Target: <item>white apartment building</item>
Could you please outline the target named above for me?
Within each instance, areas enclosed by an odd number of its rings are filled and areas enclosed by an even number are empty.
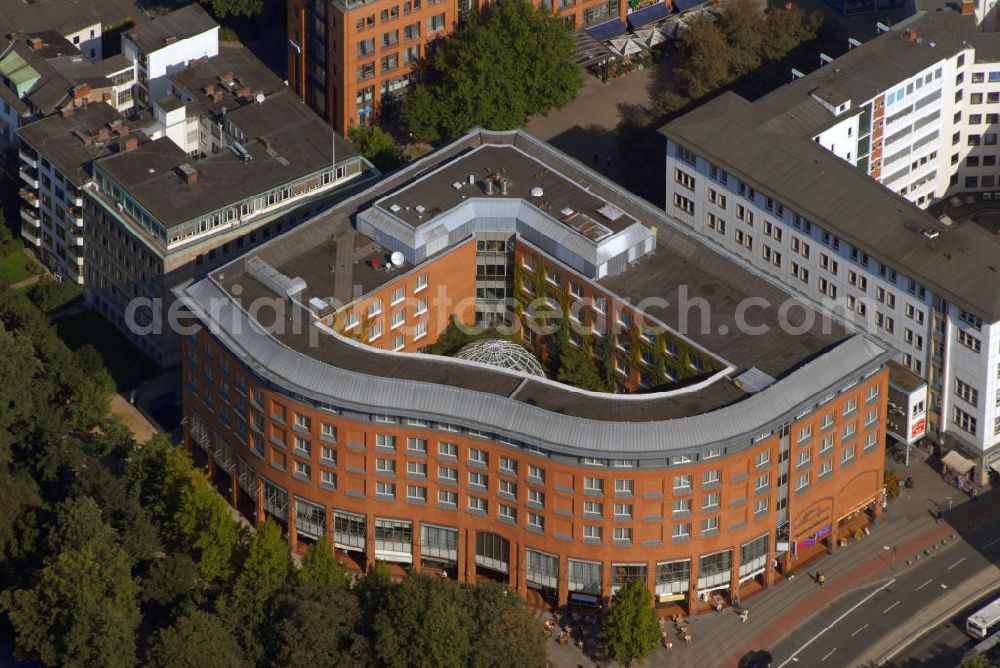
[[[219,26],[198,4],[194,3],[143,24],[128,32],[122,38],[122,54],[137,65],[138,79],[136,98],[145,103],[154,103],[167,94],[169,86],[167,76],[183,70],[193,61],[217,56],[219,52],[218,41]]]
[[[661,128],[667,139],[667,213],[813,300],[834,308],[898,350],[898,362],[929,381],[930,434],[975,460],[977,477],[984,480],[990,467],[1000,468],[1000,237],[975,221],[940,219],[922,209],[957,194],[991,202],[996,185],[1000,104],[1000,35],[977,32],[974,17],[946,12],[918,16],[753,103],[729,92]]]

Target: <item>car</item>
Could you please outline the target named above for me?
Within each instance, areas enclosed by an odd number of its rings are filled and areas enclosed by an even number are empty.
[[[758,650],[749,653],[743,657],[739,663],[739,668],[771,668],[772,664],[772,655],[765,650]]]

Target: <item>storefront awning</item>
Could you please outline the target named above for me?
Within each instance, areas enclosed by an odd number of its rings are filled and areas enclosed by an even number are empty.
[[[611,39],[626,32],[625,24],[621,20],[617,18],[592,27],[586,28],[586,32],[594,38],[602,41]]]
[[[670,7],[664,2],[656,2],[658,3],[642,8],[627,15],[627,22],[630,29],[634,29],[665,18],[670,14]]]
[[[706,4],[708,0],[673,0],[673,7],[679,12],[684,12]]]
[[[957,451],[953,450],[946,454],[942,459],[942,464],[950,469],[959,475],[965,475],[974,468],[975,464],[961,455]]]

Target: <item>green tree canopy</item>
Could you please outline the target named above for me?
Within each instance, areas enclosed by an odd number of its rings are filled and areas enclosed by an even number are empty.
[[[47,538],[47,544],[50,552],[56,554],[68,550],[79,549],[91,541],[114,543],[117,537],[113,529],[104,522],[101,509],[92,498],[83,496],[71,498],[59,504],[55,510],[55,523]]]
[[[457,668],[468,663],[471,647],[468,627],[465,622],[458,598],[459,589],[440,577],[420,573],[409,576],[392,588],[387,604],[377,615],[374,622],[375,635],[374,642],[376,655],[380,663],[387,668]]]
[[[247,557],[233,587],[226,611],[230,625],[234,628],[241,643],[249,658],[255,661],[260,659],[263,649],[259,641],[268,603],[277,591],[282,588],[291,573],[291,561],[288,544],[282,535],[280,527],[269,518],[257,528],[251,540]]]
[[[579,69],[571,59],[576,44],[559,17],[536,9],[534,4],[525,0],[508,0],[500,3],[491,3],[453,34],[441,40],[428,65],[426,81],[416,87],[427,86],[427,91],[414,91],[403,104],[402,119],[404,128],[420,141],[432,140],[438,134],[452,138],[474,126],[495,130],[509,130],[523,125],[529,115],[545,113],[553,107],[561,107],[573,99],[581,84]]]
[[[605,621],[605,630],[608,637],[606,648],[608,656],[621,663],[644,659],[659,643],[661,637],[655,612],[652,607],[652,599],[645,582],[640,580],[632,580],[614,596],[611,610]]]
[[[320,539],[308,547],[302,565],[297,574],[298,580],[310,580],[333,586],[344,588],[348,586],[350,579],[346,570],[338,564],[330,547],[326,540]]]
[[[560,381],[585,390],[597,391],[601,389],[602,385],[601,377],[593,359],[577,348],[571,345],[560,347],[558,374],[556,378]]]
[[[201,0],[213,16],[219,19],[229,16],[238,16],[253,17],[258,15],[264,10],[264,0]]]
[[[406,157],[395,143],[391,134],[376,125],[354,125],[348,131],[348,136],[354,147],[380,171],[386,173],[398,167],[406,161]]]
[[[147,655],[148,664],[158,668],[240,668],[251,665],[246,660],[232,630],[218,614],[191,607],[171,625],[160,630],[151,642]]]
[[[986,656],[980,653],[976,653],[963,658],[960,668],[995,668],[995,664],[989,660]]]
[[[355,631],[361,616],[357,598],[344,588],[329,583],[313,580],[289,580],[289,586],[276,594],[270,608],[265,632],[268,662],[277,668],[287,666],[345,666],[365,663],[365,645]]]
[[[34,587],[4,593],[2,602],[15,632],[17,653],[22,658],[36,660],[51,666],[89,666],[128,667],[136,664],[135,632],[140,620],[136,586],[132,578],[126,553],[115,544],[94,540],[77,549],[67,550],[50,560],[42,570]]]
[[[504,585],[489,581],[463,590],[467,610],[466,621],[472,643],[469,663],[477,668],[542,667],[546,665],[544,638],[540,625],[522,597]]]

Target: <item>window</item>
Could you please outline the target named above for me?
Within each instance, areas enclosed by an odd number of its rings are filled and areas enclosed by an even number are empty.
[[[677,193],[673,193],[673,202],[674,206],[689,215],[693,215],[695,210],[694,203],[693,201]]]
[[[764,450],[757,454],[756,465],[759,469],[759,467],[767,466],[770,462],[770,450]]]
[[[721,500],[721,493],[711,493],[703,496],[702,510],[707,510],[717,508],[719,507]]]
[[[981,352],[981,341],[977,338],[974,337],[964,330],[959,330],[958,337],[959,342],[971,350],[977,353]]]
[[[683,493],[691,491],[692,483],[692,475],[681,475],[674,477],[673,488],[675,493]]]
[[[676,540],[679,539],[689,539],[691,527],[690,523],[682,523],[672,525],[672,538]]]
[[[759,515],[768,511],[769,503],[769,499],[765,497],[755,501],[754,510],[754,515]]]
[[[850,463],[854,460],[855,456],[855,450],[854,446],[848,446],[842,451],[841,462],[841,466],[846,465]]]
[[[545,477],[545,471],[543,468],[533,465],[529,465],[528,476],[529,479],[533,479],[539,481],[544,481]]]
[[[797,441],[799,444],[810,439],[812,435],[812,429],[811,425],[807,425],[798,432]]]
[[[425,503],[427,499],[427,488],[422,486],[407,485],[407,498],[411,500]]]
[[[321,480],[320,484],[331,488],[336,489],[337,485],[337,480],[336,473],[331,471],[325,470],[321,470]]]
[[[632,504],[616,503],[614,507],[614,515],[615,519],[631,518],[633,508]]]
[[[427,464],[423,462],[408,461],[407,464],[407,474],[413,476],[426,477],[427,471]]]
[[[601,502],[591,501],[584,501],[584,512],[586,515],[601,516],[603,515],[603,505]]]
[[[584,540],[598,541],[598,542],[602,540],[602,527],[591,525],[584,525]]]
[[[801,467],[807,465],[811,460],[811,449],[806,449],[797,454],[797,467]]]
[[[977,429],[977,419],[959,408],[955,407],[954,412],[954,424],[965,431],[975,436]]]
[[[499,468],[501,472],[512,475],[516,475],[518,470],[518,462],[510,457],[501,456],[499,462]]]
[[[878,421],[878,407],[875,407],[866,414],[865,426],[868,427],[874,424]]]
[[[769,487],[770,481],[770,473],[766,473],[756,478],[755,491],[760,491]]]
[[[443,31],[445,28],[445,13],[441,13],[428,19],[428,34],[434,34]]]
[[[516,522],[516,508],[512,506],[504,504],[499,504],[498,515],[500,518],[505,519]]]
[[[294,438],[294,448],[299,454],[303,454],[307,456],[311,456],[311,442],[297,435]]]
[[[675,156],[693,166],[696,165],[696,157],[693,152],[675,143]]]
[[[488,466],[489,456],[487,451],[474,448],[469,448],[469,462],[486,466]]]
[[[488,475],[476,472],[469,472],[468,484],[471,486],[486,488],[488,485]]]
[[[407,448],[409,452],[423,453],[427,453],[427,440],[422,438],[408,437],[407,440]]]
[[[539,530],[544,530],[544,516],[540,514],[528,512],[527,517],[527,526],[534,529]]]
[[[625,494],[629,495],[633,494],[634,486],[634,481],[630,479],[615,479],[615,490],[616,494]]]
[[[383,482],[380,481],[376,483],[376,495],[389,498],[395,498],[396,491],[396,487],[395,483]]]
[[[458,494],[452,491],[440,490],[438,493],[438,503],[445,506],[457,507],[458,501]]]
[[[694,190],[695,186],[695,178],[681,169],[675,169],[675,182],[676,182],[689,190]]]
[[[453,458],[457,458],[458,445],[454,443],[440,441],[439,444],[439,456]]]
[[[311,474],[311,469],[310,465],[300,461],[296,460],[295,463],[295,474],[302,477],[309,478]]]
[[[376,472],[395,474],[396,470],[396,464],[395,460],[391,459],[378,458],[376,461]]]
[[[809,486],[810,480],[810,473],[807,472],[801,475],[797,478],[796,487],[796,491],[799,492],[803,490]]]
[[[856,433],[856,423],[852,421],[844,426],[842,430],[841,437],[841,442],[846,441],[853,437]]]
[[[673,501],[672,513],[676,516],[682,514],[691,512],[692,503],[690,499],[679,499]]]
[[[701,524],[701,531],[703,535],[713,533],[719,530],[719,517],[710,517],[702,519]]]
[[[376,434],[376,447],[385,449],[395,451],[396,447],[396,437],[392,435],[382,434]]]
[[[528,503],[533,504],[544,507],[545,503],[545,494],[541,491],[533,488],[529,488],[528,493]]]
[[[321,451],[320,458],[324,463],[332,463],[335,467],[337,458],[336,456],[336,452],[333,448],[325,447],[321,447]]]
[[[323,422],[321,426],[321,433],[320,438],[327,441],[336,442],[337,438],[337,429],[335,425]]]
[[[468,502],[468,509],[475,512],[488,513],[488,504],[486,499],[469,495]]]
[[[414,293],[419,292],[427,287],[428,283],[428,278],[426,273],[421,275],[417,276],[414,282]]]
[[[632,542],[632,527],[614,527],[614,540],[616,543],[629,544]]]
[[[708,189],[708,198],[710,202],[720,207],[721,208],[725,209],[727,201],[725,194],[720,193],[712,189]]]
[[[369,332],[368,341],[372,342],[376,340],[381,336],[382,332],[382,324],[381,320],[373,322],[371,326]]]
[[[505,495],[513,497],[517,497],[517,484],[511,481],[501,479],[499,482],[499,493]]]
[[[457,482],[458,478],[458,469],[450,467],[438,466],[438,477],[443,480],[448,481]]]
[[[830,452],[833,448],[833,436],[828,436],[821,441],[819,453],[820,457],[824,456]]]
[[[712,485],[718,483],[720,480],[720,470],[708,470],[703,473],[703,485]]]
[[[857,410],[857,397],[850,399],[844,403],[843,408],[843,415],[847,416]]]
[[[584,491],[591,493],[603,493],[604,485],[603,479],[592,477],[585,477],[584,482]]]

